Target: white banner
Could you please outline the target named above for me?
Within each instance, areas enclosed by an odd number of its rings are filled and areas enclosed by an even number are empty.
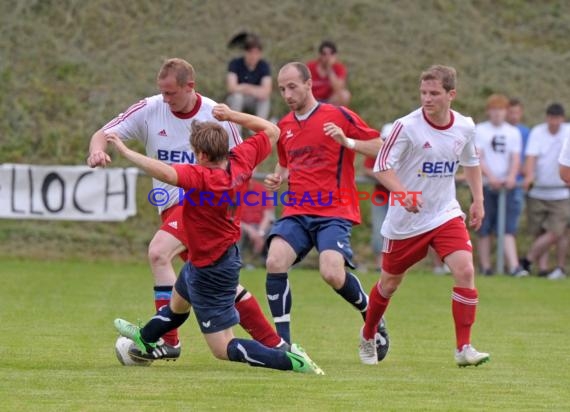
[[[19,164],[1,164],[0,169],[0,218],[21,219],[112,221],[123,221],[136,214],[136,181],[138,172],[136,168],[126,168],[92,169],[86,166],[42,166]]]

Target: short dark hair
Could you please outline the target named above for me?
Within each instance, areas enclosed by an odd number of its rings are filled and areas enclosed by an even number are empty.
[[[323,52],[325,48],[327,48],[331,49],[332,53],[335,54],[337,53],[337,44],[330,40],[325,40],[323,41],[322,41],[318,48],[318,52],[321,53]]]
[[[218,162],[226,159],[229,151],[229,141],[227,132],[220,124],[209,121],[204,122],[194,121],[191,126],[191,131],[190,142],[194,152],[197,153],[201,152],[205,154],[211,162]]]
[[[512,107],[518,106],[522,107],[524,106],[521,99],[514,97],[509,99],[509,106]]]
[[[254,34],[248,34],[248,35],[244,43],[244,50],[248,51],[254,49],[256,49],[263,50],[263,46],[261,40],[258,35]]]
[[[547,107],[546,111],[546,115],[553,116],[565,116],[565,111],[563,105],[559,103],[552,103]]]

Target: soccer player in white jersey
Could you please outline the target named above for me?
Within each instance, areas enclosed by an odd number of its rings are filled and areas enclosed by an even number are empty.
[[[216,103],[195,91],[195,72],[193,67],[183,59],[174,58],[165,61],[158,73],[157,82],[160,94],[146,98],[135,104],[115,118],[94,134],[91,140],[87,162],[90,167],[105,166],[112,161],[106,151],[108,133],[116,133],[122,140],[137,139],[145,145],[147,155],[169,164],[196,163],[196,158],[190,147],[190,134],[192,122],[197,121],[203,122],[208,121],[220,123],[229,136],[229,145],[230,149],[242,142],[235,125],[229,122],[220,122],[213,117],[212,110]],[[171,262],[177,254],[186,262],[187,254],[185,231],[193,228],[183,228],[182,209],[178,188],[153,179],[154,193],[158,196],[154,199],[162,220],[162,225],[151,240],[148,251],[149,261],[154,278],[154,296],[156,309],[168,304],[172,293],[172,288],[177,278]],[[240,315],[240,325],[257,340],[269,347],[278,346],[282,341],[265,317],[256,299],[240,285],[236,295],[236,308]],[[180,354],[180,345],[176,329],[163,336],[164,342],[160,351],[162,359],[177,359]]]
[[[474,323],[478,296],[475,286],[472,247],[464,220],[464,215],[456,198],[454,176],[459,165],[463,166],[473,199],[470,209],[470,226],[475,229],[479,228],[484,215],[481,171],[474,143],[474,124],[472,120],[451,109],[451,104],[456,95],[456,73],[453,68],[444,66],[433,66],[421,74],[420,81],[421,108],[396,121],[390,134],[378,155],[374,170],[379,181],[391,192],[407,193],[401,205],[397,202],[391,203],[381,230],[384,240],[381,279],[373,287],[369,296],[369,304],[365,325],[361,331],[360,359],[365,364],[377,364],[377,357],[374,336],[378,324],[408,268],[426,256],[430,245],[450,268],[455,284],[452,293],[452,309],[455,326],[457,350],[454,359],[459,366],[478,365],[490,359],[489,354],[479,352],[471,346],[470,337],[471,328]]]
[[[483,176],[483,186],[485,216],[478,234],[479,238],[477,243],[481,272],[485,275],[492,275],[493,271],[491,267],[491,237],[493,233],[497,234],[498,216],[498,203],[501,190],[505,190],[506,205],[504,247],[506,259],[510,274],[517,277],[527,276],[528,272],[519,265],[519,261],[515,237],[517,232],[519,218],[522,211],[523,203],[522,188],[517,188],[517,178],[520,168],[520,154],[522,150],[522,137],[518,128],[509,124],[506,120],[509,101],[505,95],[493,94],[487,100],[486,108],[488,120],[476,125],[475,134],[475,141],[480,157],[480,163]]]

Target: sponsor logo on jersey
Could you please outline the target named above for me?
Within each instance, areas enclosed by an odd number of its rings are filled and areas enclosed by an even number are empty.
[[[157,160],[159,160],[168,163],[187,163],[192,164],[196,163],[195,157],[194,153],[189,151],[173,150],[163,150],[159,149],[157,152]]]
[[[162,137],[166,137],[168,136],[165,129],[163,129],[157,134]]]
[[[426,141],[423,146],[424,149],[431,149],[432,147],[430,143],[428,142],[430,141]]]
[[[285,136],[286,138],[290,138],[293,137],[293,134],[291,129],[288,129],[286,132]]]
[[[417,170],[417,177],[453,177],[455,174],[459,165],[459,161],[439,161],[433,162],[427,161],[422,163],[421,169]]]

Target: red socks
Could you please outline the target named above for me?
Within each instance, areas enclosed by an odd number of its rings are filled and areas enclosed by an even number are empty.
[[[157,311],[162,307],[169,304],[172,292],[172,286],[154,286],[155,307]],[[173,329],[162,336],[162,339],[168,344],[172,346],[176,346],[179,342],[178,329]]]
[[[363,335],[365,339],[373,339],[377,331],[378,325],[388,306],[390,299],[383,296],[382,297],[380,281],[373,286],[369,296],[369,304],[367,309],[365,325],[364,324]]]
[[[478,294],[476,289],[454,287],[452,295],[452,312],[455,325],[457,350],[461,350],[463,346],[470,343],[470,338],[471,328],[475,320],[476,308],[478,301]]]
[[[240,324],[244,329],[248,333],[257,341],[266,346],[272,348],[276,347],[281,342],[281,338],[277,334],[266,318],[258,302],[252,294],[251,297],[241,300],[235,303],[235,306],[240,316]]]

